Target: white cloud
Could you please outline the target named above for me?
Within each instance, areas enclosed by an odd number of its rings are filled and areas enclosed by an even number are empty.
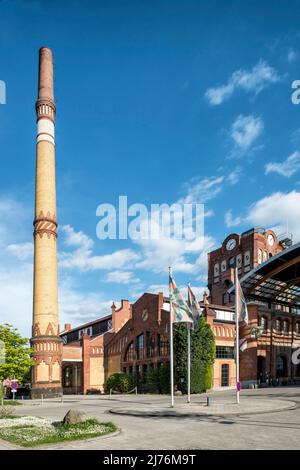
[[[6,247],[6,251],[14,256],[20,260],[26,260],[33,257],[34,250],[34,246],[32,242],[24,242],[26,243],[12,244],[11,244]]]
[[[234,218],[231,210],[230,210],[225,213],[225,223],[227,227],[232,227],[240,225],[242,221],[241,217],[238,217],[238,216]]]
[[[61,329],[63,329],[64,323],[71,323],[74,327],[86,322],[91,321],[111,313],[111,307],[113,299],[105,300],[105,294],[89,291],[83,291],[80,287],[76,285],[74,280],[70,277],[65,277],[59,279],[59,301],[60,323]]]
[[[167,298],[169,295],[169,288],[168,284],[153,284],[148,287],[147,292],[158,294],[160,292],[162,292]],[[191,287],[198,301],[202,301],[204,292],[209,290],[204,286],[197,286],[191,285]],[[181,285],[177,286],[183,295],[186,300],[188,296],[188,289],[187,285]]]
[[[287,159],[280,163],[272,162],[266,164],[265,168],[265,172],[266,174],[273,173],[277,173],[282,176],[286,177],[290,177],[298,171],[300,170],[300,152],[296,151],[294,153],[290,155]]]
[[[205,218],[209,218],[214,216],[214,210],[212,209],[207,209],[209,210],[205,211],[204,216]]]
[[[214,198],[222,191],[223,187],[222,185],[224,178],[223,176],[215,176],[211,177],[206,177],[200,180],[194,180],[186,184],[185,185],[186,195],[181,199],[177,202],[186,204],[193,203],[204,203]]]
[[[292,63],[296,61],[298,57],[298,52],[296,50],[292,49],[291,49],[288,51],[287,58],[288,63]]]
[[[136,263],[136,268],[148,270],[158,273],[167,273],[169,265],[173,267],[174,272],[187,273],[193,275],[198,274],[201,270],[205,271],[207,264],[207,252],[217,245],[215,239],[210,236],[205,236],[200,238],[196,238],[192,241],[182,240],[176,240],[162,237],[157,240],[139,240],[138,243],[142,251],[141,261]]]
[[[113,283],[126,284],[139,283],[140,281],[141,280],[136,277],[135,277],[134,273],[130,271],[120,271],[116,270],[111,272],[107,274],[106,278],[106,282]]]
[[[92,248],[94,244],[93,240],[91,239],[85,234],[81,231],[77,232],[75,232],[74,228],[69,225],[64,225],[60,227],[62,228],[61,229],[64,234],[64,244],[71,247],[79,247],[82,249],[88,250]]]
[[[271,227],[279,234],[285,232],[288,226],[289,231],[292,232],[296,241],[300,241],[300,193],[294,190],[287,193],[277,192],[261,199],[253,204],[250,208],[247,216],[245,217],[244,222],[253,226]]]
[[[230,172],[227,179],[230,185],[234,185],[238,183],[240,179],[242,174],[242,170],[240,167],[236,167],[235,169]]]
[[[265,88],[271,84],[278,82],[280,78],[276,70],[272,67],[268,65],[266,61],[260,59],[256,65],[250,71],[241,69],[234,72],[232,74],[229,78],[227,84],[207,89],[205,95],[210,104],[215,106],[223,103],[227,99],[232,96],[235,90],[239,89],[256,94],[260,93]]]
[[[250,149],[254,143],[259,137],[263,133],[264,125],[262,119],[259,117],[255,117],[252,115],[245,116],[239,115],[233,123],[231,128],[230,135],[234,143],[234,152],[238,152],[239,155],[241,155]]]
[[[67,225],[62,227],[62,231],[65,235],[64,242],[66,246],[72,247],[76,247],[76,249],[72,251],[64,251],[59,254],[59,267],[66,269],[77,269],[81,271],[108,270],[121,268],[126,265],[128,268],[131,264],[139,259],[139,255],[130,249],[119,250],[109,254],[103,255],[94,255],[92,249],[95,243],[88,236],[81,231],[77,233],[71,226]]]

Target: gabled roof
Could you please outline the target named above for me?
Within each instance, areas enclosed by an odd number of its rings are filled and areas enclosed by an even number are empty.
[[[272,302],[283,305],[296,307],[300,307],[300,242],[286,249],[285,249],[258,266],[242,277],[240,281],[244,294],[248,300],[254,300],[266,302]],[[234,286],[229,289],[229,293],[235,291]]]

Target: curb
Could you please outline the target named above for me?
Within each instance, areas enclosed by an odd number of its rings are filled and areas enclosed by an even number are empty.
[[[181,418],[210,417],[234,417],[251,415],[275,413],[292,410],[300,408],[300,403],[289,400],[293,405],[283,408],[279,408],[272,410],[243,411],[231,412],[226,413],[222,412],[218,413],[205,413],[197,411],[189,413],[179,413],[175,410],[165,411],[159,411],[153,410],[145,411],[141,411],[121,409],[112,409],[108,410],[108,413],[123,416],[130,416],[140,418],[144,417],[171,418]]]

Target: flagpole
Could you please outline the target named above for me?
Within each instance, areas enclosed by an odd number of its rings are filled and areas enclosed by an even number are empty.
[[[190,384],[191,378],[191,359],[190,340],[190,326],[187,322],[188,336],[188,392],[187,401],[189,404],[191,400],[190,391],[191,386],[190,388],[191,382]]]
[[[169,283],[169,292],[170,312],[170,376],[171,396],[171,406],[173,409],[174,405],[174,367],[173,346],[173,326],[172,309],[171,292],[170,281]],[[172,276],[172,270],[170,266],[169,269],[169,282]]]
[[[239,314],[239,300],[238,295],[239,297],[238,286],[238,270],[235,266],[235,317],[236,339],[236,402],[238,405],[240,401],[239,378],[239,317],[238,312]]]

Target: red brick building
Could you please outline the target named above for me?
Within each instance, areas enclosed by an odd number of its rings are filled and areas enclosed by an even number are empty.
[[[277,378],[279,381],[300,380],[300,367],[292,362],[292,354],[300,345],[300,285],[300,244],[291,246],[288,237],[280,241],[272,230],[253,229],[241,234],[232,234],[227,237],[219,248],[208,254],[208,285],[210,293],[209,298],[205,296],[200,305],[204,317],[214,331],[217,349],[213,375],[213,388],[235,386],[235,362],[234,358],[235,326],[233,319],[234,292],[233,285],[234,267],[236,264],[244,293],[248,301],[249,324],[240,326],[240,335],[243,345],[240,355],[240,377],[244,386]],[[63,351],[63,383],[64,393],[87,393],[93,391],[103,391],[106,378],[113,373],[123,371],[136,373],[142,378],[146,371],[169,361],[169,300],[162,293],[156,294],[144,293],[133,305],[124,299],[119,309],[113,304],[109,315],[76,328],[66,325],[61,335],[64,344]]]
[[[170,324],[169,301],[162,293],[156,294],[145,293],[132,305],[127,300],[123,300],[118,310],[113,303],[111,314],[107,316],[73,329],[67,324],[61,335],[64,344],[63,351],[63,381],[64,393],[86,393],[98,390],[103,391],[106,378],[114,372],[134,372],[142,378],[146,371],[169,362],[169,330]],[[233,386],[235,382],[235,369],[233,353],[234,345],[234,331],[233,312],[231,308],[220,306],[209,305],[207,299],[201,306],[204,316],[215,332],[217,347],[217,358],[215,362],[213,387],[228,386]]]

